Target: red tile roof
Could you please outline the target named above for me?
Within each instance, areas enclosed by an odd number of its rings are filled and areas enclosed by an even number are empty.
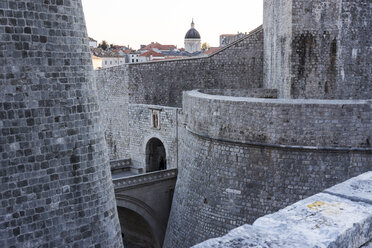
[[[156,43],[152,43],[140,49],[141,50],[149,50],[153,49],[166,50],[172,50],[178,48],[174,45],[163,45],[157,42]]]
[[[123,51],[125,54],[129,54],[133,51],[130,49],[126,49],[128,50],[123,50]]]
[[[145,52],[139,55],[142,57],[151,57],[149,56],[158,57],[164,57],[163,55],[152,50]]]
[[[218,51],[222,48],[220,47],[211,47],[207,50],[203,52],[205,53],[202,54],[209,55]]]

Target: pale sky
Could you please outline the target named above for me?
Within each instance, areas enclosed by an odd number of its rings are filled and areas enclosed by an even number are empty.
[[[193,17],[194,19],[195,27],[200,33],[202,43],[206,42],[213,46],[219,46],[219,36],[222,34],[235,34],[238,32],[248,32],[262,24],[263,0],[231,0],[227,1],[205,0],[189,0],[185,1],[165,0],[82,0],[87,26],[89,36],[100,42],[105,39],[109,44],[113,43],[119,45],[129,45],[134,49],[138,49],[142,43],[146,45],[152,42],[158,42],[162,44],[174,44],[179,48],[184,47],[184,37],[190,26]]]

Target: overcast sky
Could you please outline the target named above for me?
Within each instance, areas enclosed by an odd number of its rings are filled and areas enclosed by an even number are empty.
[[[192,18],[194,17],[195,27],[200,33],[202,42],[206,42],[213,46],[219,46],[219,34],[231,34],[239,32],[248,32],[253,29],[262,24],[262,10],[263,4],[262,0],[231,0],[227,1],[199,0],[178,1],[172,0],[82,0],[87,26],[89,36],[100,42],[103,40],[120,45],[129,45],[134,49],[139,49],[140,44],[148,44],[152,42],[158,42],[162,44],[173,44],[180,48],[184,46],[184,37],[190,26]]]

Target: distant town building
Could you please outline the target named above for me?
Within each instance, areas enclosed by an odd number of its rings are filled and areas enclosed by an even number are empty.
[[[128,60],[127,63],[137,63],[149,61],[144,57],[139,56],[141,55],[140,52],[135,51],[131,51],[127,56],[128,56]]]
[[[95,70],[98,69],[99,69],[103,68],[102,63],[102,58],[94,55],[95,54],[91,54],[93,67]]]
[[[164,60],[165,58],[165,56],[163,54],[155,52],[154,50],[150,50],[150,51],[145,52],[139,55],[140,58],[146,60],[144,61],[149,61]]]
[[[163,45],[157,42],[152,42],[152,43],[146,46],[145,45],[141,45],[141,48],[139,50],[140,53],[143,53],[152,50],[159,53],[166,51],[168,51],[177,50],[177,46],[173,45]]]
[[[126,63],[126,59],[127,57],[125,53],[121,50],[110,50],[106,51],[100,48],[91,48],[92,60],[94,69],[98,69],[107,68],[109,67],[121,65]]]
[[[220,47],[226,46],[227,45],[243,37],[245,37],[243,36],[247,34],[245,33],[246,34],[242,33],[239,33],[239,32],[236,34],[224,34],[220,35]]]
[[[199,33],[195,28],[195,25],[193,20],[192,19],[191,27],[187,32],[185,36],[185,51],[189,52],[190,53],[200,52],[201,50],[201,37]]]
[[[97,41],[90,37],[89,38],[89,46],[92,48],[97,48],[98,46],[98,45]]]

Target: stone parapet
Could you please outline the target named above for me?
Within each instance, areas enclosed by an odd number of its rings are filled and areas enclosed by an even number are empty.
[[[115,179],[113,181],[115,189],[122,189],[126,188],[133,187],[140,185],[148,184],[177,177],[178,171],[177,169],[171,169],[167,170],[159,171],[154,172],[146,173],[138,175]]]
[[[341,148],[372,151],[372,100],[327,100],[305,99],[270,99],[228,96],[224,95],[206,94],[199,91],[184,92],[183,110],[186,114],[188,121],[187,126],[192,131],[216,139],[225,139],[243,142],[253,142],[271,145],[277,145],[314,148],[319,149],[324,148],[329,150]]]
[[[132,164],[131,159],[123,159],[121,160],[112,160],[110,161],[110,165],[111,171],[124,169],[129,168],[129,170]]]
[[[253,223],[257,218],[269,214],[359,174],[372,170],[372,151],[370,134],[372,133],[371,102],[367,100],[294,100],[238,97],[206,94],[196,91],[184,92],[183,111],[184,128],[179,129],[180,150],[179,163],[179,174],[172,206],[164,247],[188,247],[208,238],[220,236],[240,225]]]
[[[300,201],[277,212],[257,219],[252,225],[245,225],[238,228],[234,229],[224,236],[219,238],[211,239],[200,244],[193,246],[193,248],[212,248],[249,247],[268,247],[275,248],[306,247],[310,248],[315,247],[327,248],[346,247],[353,248],[366,247],[370,247],[372,239],[372,172],[368,172],[359,176],[325,190],[325,191]]]

